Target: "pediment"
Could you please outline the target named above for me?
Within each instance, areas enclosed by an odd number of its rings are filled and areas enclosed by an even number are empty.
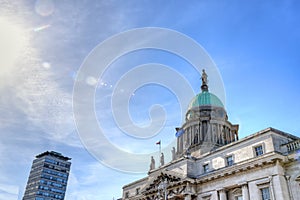
[[[144,187],[143,192],[149,192],[155,190],[155,191],[159,189],[160,188],[158,188],[161,184],[166,183],[169,185],[173,185],[177,183],[180,183],[182,179],[183,178],[179,175],[170,171],[168,172],[164,171],[149,179],[149,183]]]

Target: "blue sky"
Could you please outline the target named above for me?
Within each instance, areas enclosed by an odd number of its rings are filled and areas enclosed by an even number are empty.
[[[243,137],[270,126],[295,135],[300,136],[300,106],[299,102],[300,96],[300,60],[299,56],[300,36],[300,4],[297,0],[253,1],[193,1],[188,2],[180,1],[70,1],[48,0],[10,1],[0,0],[0,154],[0,199],[13,200],[22,198],[32,162],[35,155],[47,150],[54,150],[72,158],[72,168],[68,185],[66,199],[80,200],[111,199],[121,197],[122,186],[146,175],[146,172],[137,174],[118,170],[118,155],[107,154],[101,159],[93,157],[81,141],[74,122],[72,106],[73,86],[77,80],[76,76],[84,60],[95,47],[111,36],[134,28],[151,27],[168,28],[182,33],[198,42],[208,53],[216,65],[221,76],[226,96],[226,107],[230,122],[240,124],[240,136]],[[161,139],[163,147],[170,146],[175,138],[174,128],[182,125],[182,105],[170,88],[155,84],[142,85],[137,91],[132,91],[128,106],[132,123],[145,129],[152,121],[165,120],[163,127],[155,136],[144,139],[132,137],[120,130],[112,115],[111,108],[112,91],[123,75],[137,66],[149,63],[157,63],[165,65],[174,70],[189,82],[195,93],[199,93],[200,83],[200,75],[188,62],[174,54],[157,50],[146,49],[127,54],[116,60],[99,80],[92,76],[86,82],[95,88],[95,112],[106,136],[110,142],[125,152],[157,155],[155,142]],[[151,119],[148,112],[152,105],[159,105],[164,108],[165,116],[160,119],[161,113],[155,115],[156,107],[152,110],[155,117]],[[179,89],[185,89],[177,79],[173,81]],[[136,80],[141,81],[147,76],[137,76]],[[208,73],[212,86],[214,75]],[[106,147],[102,146],[98,151],[105,152]],[[107,166],[108,160],[117,165]],[[129,161],[129,166],[137,164]]]

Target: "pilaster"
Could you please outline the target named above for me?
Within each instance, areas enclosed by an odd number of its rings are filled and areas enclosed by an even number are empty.
[[[226,192],[224,188],[223,188],[219,190],[218,189],[219,195],[219,200],[227,200]]]
[[[242,192],[243,200],[250,200],[249,193],[248,184],[246,183],[242,185]]]

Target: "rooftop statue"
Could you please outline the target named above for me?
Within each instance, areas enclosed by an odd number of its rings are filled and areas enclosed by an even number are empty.
[[[207,77],[208,77],[204,69],[202,71],[202,76],[201,77],[202,81],[202,85],[207,85],[208,82]]]
[[[154,156],[151,156],[151,160],[150,169],[151,170],[155,169],[155,161],[153,157]]]
[[[160,165],[163,166],[164,164],[164,155],[165,154],[161,153],[160,161]]]

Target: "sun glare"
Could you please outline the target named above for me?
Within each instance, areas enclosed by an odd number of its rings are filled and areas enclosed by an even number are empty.
[[[0,35],[0,75],[4,75],[5,76],[12,72],[12,70],[15,66],[17,60],[18,61],[24,54],[28,40],[27,34],[20,24],[14,23],[13,22],[9,20],[4,18],[0,18],[0,28],[1,26]]]

